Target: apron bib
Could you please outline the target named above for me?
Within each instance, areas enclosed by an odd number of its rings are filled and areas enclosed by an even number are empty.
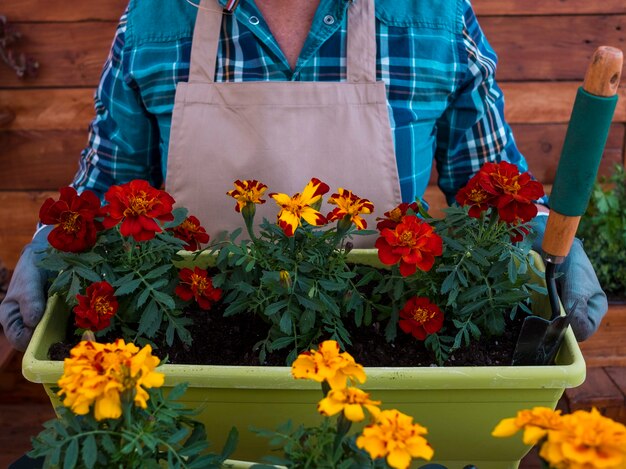
[[[376,81],[376,46],[374,0],[358,0],[350,4],[348,12],[347,61],[347,82],[298,82],[284,81],[244,82],[214,82],[216,58],[223,14],[221,9],[210,9],[215,0],[203,0],[198,11],[192,45],[189,82],[178,82],[173,113],[165,189],[175,198],[177,205],[184,206],[199,219],[214,241],[221,231],[244,227],[243,217],[233,209],[237,202],[225,193],[232,189],[234,180],[255,179],[267,185],[269,191],[292,195],[301,191],[311,178],[316,177],[331,187],[327,197],[341,187],[371,201],[375,208],[374,215],[366,216],[369,228],[375,227],[375,219],[401,202],[400,186],[387,107],[385,83]],[[255,226],[265,217],[273,223],[280,209],[271,198],[265,197],[267,203],[257,206]],[[357,237],[353,241],[357,247],[372,247],[377,236]],[[325,215],[335,207],[324,203],[320,211]]]

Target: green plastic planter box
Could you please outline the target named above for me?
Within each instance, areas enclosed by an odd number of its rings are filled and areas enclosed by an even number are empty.
[[[515,469],[529,448],[521,443],[521,438],[492,438],[491,431],[502,418],[513,417],[518,410],[540,406],[555,407],[564,390],[581,384],[585,378],[585,362],[570,328],[557,358],[557,365],[538,367],[394,367],[366,368],[367,382],[361,387],[370,393],[373,399],[382,400],[384,409],[397,408],[428,428],[428,439],[435,451],[434,461],[451,469],[460,469],[470,463],[481,469]],[[233,458],[249,461],[258,461],[269,452],[267,440],[247,431],[250,426],[273,429],[290,418],[295,423],[313,424],[319,420],[315,405],[322,397],[319,383],[292,379],[289,367],[219,366],[206,366],[165,364],[159,369],[166,374],[165,389],[182,381],[190,384],[184,400],[188,406],[201,409],[200,419],[205,423],[213,448],[221,448],[232,425],[239,429],[240,441]],[[49,345],[62,340],[69,311],[54,296],[49,302],[45,315],[35,332],[23,359],[23,374],[30,381],[43,384],[54,406],[61,404],[50,389],[62,375],[63,363],[46,359]],[[546,297],[535,300],[532,307],[549,310]],[[363,251],[356,250],[355,258],[363,257]]]

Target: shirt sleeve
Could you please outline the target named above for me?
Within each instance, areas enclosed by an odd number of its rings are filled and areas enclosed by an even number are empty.
[[[528,170],[527,162],[517,148],[511,129],[504,119],[504,95],[495,80],[497,56],[481,30],[469,1],[465,0],[464,7],[462,38],[459,39],[459,58],[461,70],[458,86],[451,99],[450,105],[437,123],[437,147],[435,155],[439,179],[438,183],[447,200],[448,204],[452,204],[456,193],[484,163],[506,161],[516,165],[523,172]]]
[[[107,60],[104,65],[99,84],[94,94],[95,117],[89,126],[88,146],[81,153],[78,171],[72,184],[79,192],[89,189],[97,193],[101,198],[111,185],[126,183],[133,179],[147,179],[154,187],[159,187],[161,183],[158,127],[154,118],[147,111],[143,104],[139,90],[129,71],[132,60],[132,52],[127,46],[127,10],[120,19]]]

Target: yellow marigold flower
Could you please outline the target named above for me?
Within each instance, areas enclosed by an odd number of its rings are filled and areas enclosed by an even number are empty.
[[[548,438],[542,446],[539,455],[555,469],[626,469],[626,426],[603,416],[594,408],[591,412],[579,411],[563,416],[563,427],[559,430],[553,430],[548,433]]]
[[[339,344],[336,341],[331,340],[322,342],[317,351],[313,350],[301,353],[292,364],[292,375],[296,378],[300,378],[311,379],[317,382],[327,381],[332,389],[342,389],[346,387],[348,379],[357,380],[361,383],[365,383],[366,377],[362,366],[356,363],[353,357],[348,352],[340,352]]]
[[[534,445],[547,435],[548,430],[559,430],[563,425],[561,411],[545,407],[536,407],[530,410],[523,410],[518,412],[516,417],[503,419],[492,432],[492,436],[499,437],[506,437],[511,436],[522,429],[524,430],[523,441],[526,445]]]
[[[329,190],[329,186],[316,178],[312,178],[306,186],[301,194],[297,193],[292,197],[282,193],[275,193],[269,194],[281,208],[277,216],[278,224],[286,236],[293,236],[296,230],[301,224],[303,219],[310,224],[316,226],[324,225],[327,221],[325,217],[318,211],[313,206],[320,202],[323,195]]]
[[[375,423],[365,427],[361,435],[357,438],[356,443],[358,447],[368,452],[372,459],[386,457],[386,461],[392,468],[405,469],[409,467],[412,458],[422,458],[429,461],[435,452],[423,436],[427,433],[427,429],[413,422],[413,418],[394,409],[380,412]]]
[[[256,180],[236,180],[234,184],[236,188],[226,193],[237,200],[237,204],[235,208],[238,213],[249,204],[262,204],[266,201],[261,199],[261,198],[268,187]]]
[[[373,212],[374,206],[369,200],[359,198],[350,191],[339,187],[338,193],[334,194],[329,198],[328,203],[333,204],[338,206],[333,211],[329,213],[327,217],[329,221],[340,220],[346,219],[348,224],[353,222],[358,230],[366,229],[367,225],[366,221],[359,214],[369,214]]]
[[[160,387],[164,381],[164,374],[153,371],[159,363],[159,358],[151,355],[151,348],[148,344],[141,350],[132,343],[126,344],[121,338],[115,342],[108,344],[86,341],[82,341],[71,350],[71,357],[64,360],[64,372],[58,383],[60,389],[58,396],[65,396],[63,404],[80,416],[88,413],[92,404],[94,404],[94,417],[98,420],[110,418],[119,418],[121,414],[121,395],[130,392],[135,404],[143,408],[147,406],[148,394],[144,388]]]
[[[381,401],[373,401],[369,399],[369,394],[357,388],[352,387],[348,387],[343,389],[334,389],[330,390],[327,396],[318,403],[318,410],[322,415],[331,416],[343,411],[344,416],[349,420],[353,422],[359,422],[365,419],[365,415],[363,409],[364,406],[373,417],[377,416],[381,410],[377,407],[381,404]]]

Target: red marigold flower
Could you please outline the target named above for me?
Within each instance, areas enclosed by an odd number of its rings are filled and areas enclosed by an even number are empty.
[[[184,248],[189,251],[194,251],[199,249],[201,244],[207,244],[210,238],[206,232],[205,228],[200,225],[200,221],[194,216],[190,215],[179,225],[169,230],[177,238],[181,239],[187,243]]]
[[[237,200],[237,204],[235,208],[237,212],[241,212],[241,210],[249,204],[264,204],[266,201],[261,198],[267,189],[266,185],[256,180],[236,180],[234,184],[236,188],[226,193]]]
[[[394,229],[385,228],[374,245],[378,250],[379,259],[386,265],[392,265],[400,261],[400,274],[405,277],[414,274],[417,268],[423,271],[429,271],[434,264],[435,256],[441,256],[443,249],[443,242],[441,237],[435,233],[433,228],[423,220],[413,215],[406,215]]]
[[[403,217],[410,211],[414,214],[418,214],[419,208],[417,202],[407,203],[403,202],[393,209],[389,211],[384,213],[384,218],[377,218],[378,221],[377,228],[381,233],[385,228],[394,229],[401,222]]]
[[[407,302],[399,314],[400,315],[399,326],[404,332],[412,335],[419,340],[424,340],[430,334],[436,333],[442,328],[444,320],[444,315],[437,305],[430,302],[428,298],[422,297],[412,297]]]
[[[146,180],[134,180],[125,184],[111,187],[105,195],[105,199],[110,203],[103,208],[105,217],[103,221],[104,228],[110,228],[121,222],[120,232],[124,236],[131,236],[137,241],[144,241],[154,238],[156,232],[163,231],[156,220],[164,222],[173,220],[172,208],[175,201],[167,192],[153,188]]]
[[[327,215],[328,221],[341,220],[347,217],[348,223],[354,223],[358,230],[366,229],[367,225],[366,221],[359,214],[369,214],[373,212],[375,206],[367,199],[361,199],[350,191],[342,188],[339,188],[337,193],[330,196],[327,203],[339,206]]]
[[[59,201],[49,198],[41,205],[39,216],[42,223],[56,226],[48,236],[48,240],[53,247],[59,250],[69,252],[81,252],[89,249],[95,245],[97,231],[94,219],[99,213],[100,207],[100,200],[92,191],[86,190],[79,196],[73,187],[65,187],[60,189]]]
[[[194,270],[187,268],[183,268],[179,273],[180,284],[175,289],[176,294],[185,301],[190,301],[193,297],[200,307],[205,310],[209,310],[212,304],[219,300],[222,295],[222,290],[218,288],[213,288],[212,279],[208,278],[208,274],[207,270],[201,269],[195,266]]]
[[[545,195],[543,187],[539,182],[532,180],[528,172],[520,174],[518,167],[508,162],[485,163],[478,174],[481,187],[487,192],[498,198],[495,203],[500,218],[507,223],[514,224],[528,222],[537,214],[537,209],[533,202]]]
[[[481,213],[494,206],[494,202],[498,201],[494,195],[489,193],[481,186],[479,177],[474,176],[467,184],[464,188],[460,189],[455,198],[458,203],[462,206],[470,206],[469,215],[470,217],[479,218]]]
[[[77,327],[90,330],[96,332],[109,326],[111,319],[118,309],[118,303],[114,293],[114,288],[106,281],[92,283],[86,290],[86,295],[75,295],[79,303],[73,309],[75,316],[75,323]]]

